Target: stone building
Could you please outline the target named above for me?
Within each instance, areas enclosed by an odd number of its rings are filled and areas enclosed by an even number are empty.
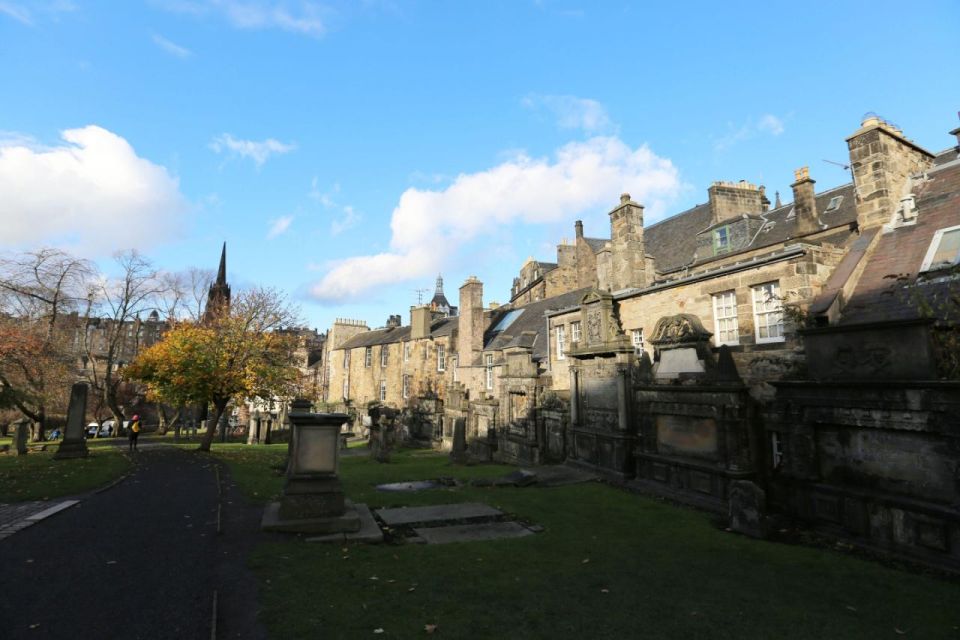
[[[869,116],[848,139],[852,182],[818,191],[807,167],[795,170],[791,203],[769,202],[763,187],[744,182],[716,182],[707,189],[707,202],[645,227],[643,206],[625,193],[609,213],[609,238],[587,238],[578,220],[573,243],[560,243],[555,263],[528,258],[514,281],[508,306],[483,308],[483,285],[472,277],[460,288],[460,316],[443,318],[426,307],[413,308],[408,328],[395,315],[384,329],[362,331],[331,348],[332,381],[355,406],[375,401],[403,408],[429,424],[434,443],[449,447],[454,422],[463,420],[473,457],[527,463],[559,461],[585,466],[642,489],[725,513],[740,531],[763,532],[772,517],[793,519],[861,544],[960,569],[960,454],[960,345],[957,328],[960,302],[960,146],[931,154],[881,118]]]

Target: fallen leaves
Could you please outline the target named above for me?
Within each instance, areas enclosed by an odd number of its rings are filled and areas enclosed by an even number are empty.
[[[428,634],[433,634],[439,626],[436,624],[425,624],[424,629],[424,631]]]

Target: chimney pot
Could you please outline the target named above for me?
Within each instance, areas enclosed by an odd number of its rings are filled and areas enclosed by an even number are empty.
[[[625,204],[630,201],[631,197],[629,193],[625,192],[621,194],[620,199],[621,204]]]

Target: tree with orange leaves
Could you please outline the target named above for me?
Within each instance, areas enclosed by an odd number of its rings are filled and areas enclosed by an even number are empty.
[[[190,403],[211,403],[214,407],[213,418],[200,446],[200,450],[209,451],[214,435],[229,402],[255,396],[268,397],[290,393],[297,379],[297,371],[293,364],[294,342],[289,338],[273,331],[283,325],[293,323],[296,313],[285,304],[282,294],[270,289],[257,289],[240,295],[231,305],[229,311],[203,324],[183,322],[171,329],[160,342],[141,353],[125,372],[125,377],[146,383],[150,399],[176,405]]]

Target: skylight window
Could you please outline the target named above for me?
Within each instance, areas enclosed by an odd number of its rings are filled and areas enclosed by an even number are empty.
[[[960,226],[956,226],[938,230],[935,234],[921,267],[920,271],[931,271],[950,267],[960,263]]]
[[[843,196],[833,196],[824,212],[830,212],[835,210],[839,208],[843,200]]]
[[[523,310],[519,309],[509,311],[496,325],[493,330],[495,332],[501,332],[506,330],[518,318],[523,314]]]

